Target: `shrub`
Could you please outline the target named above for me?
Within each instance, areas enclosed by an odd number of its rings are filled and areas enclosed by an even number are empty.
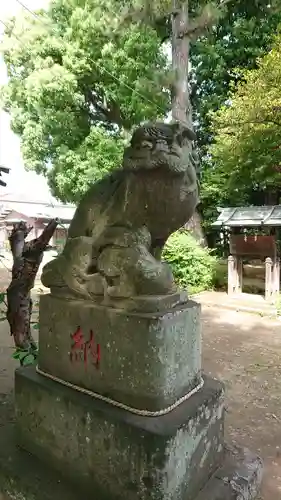
[[[163,259],[169,263],[173,271],[176,282],[178,286],[184,289],[188,289],[190,293],[195,293],[212,288],[216,265],[216,259],[207,248],[201,247],[190,233],[185,230],[180,230],[171,235],[166,244],[163,251]]]
[[[216,290],[227,290],[227,279],[228,281],[227,274],[228,270],[227,269],[227,261],[222,260],[218,260],[216,264],[215,269],[213,281],[213,285]]]

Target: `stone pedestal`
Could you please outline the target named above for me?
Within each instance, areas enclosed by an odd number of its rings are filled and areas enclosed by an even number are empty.
[[[55,467],[80,488],[86,499],[114,500],[252,500],[259,486],[261,465],[258,459],[249,465],[245,493],[235,489],[242,461],[231,454],[231,472],[225,470],[226,458],[224,443],[224,419],[223,388],[221,383],[205,377],[202,384],[201,371],[201,333],[200,306],[192,301],[163,313],[140,314],[106,308],[82,301],[65,300],[48,295],[42,297],[40,304],[39,363],[37,371],[34,367],[19,369],[16,373],[16,405],[18,442],[21,447]]]
[[[90,302],[78,300],[66,300],[43,294],[40,301],[39,369],[47,373],[135,408],[151,411],[163,410],[173,404],[199,383],[201,372],[201,338],[200,305],[192,301],[177,307],[166,313],[135,314],[120,310],[94,305]]]
[[[193,500],[221,463],[223,456],[223,428],[224,416],[221,384],[205,378],[204,389],[169,414],[159,417],[146,417],[138,416],[62,386],[37,374],[34,368],[19,369],[16,374],[16,389],[18,440],[22,447],[51,464],[73,480],[88,494],[87,498],[126,500]]]

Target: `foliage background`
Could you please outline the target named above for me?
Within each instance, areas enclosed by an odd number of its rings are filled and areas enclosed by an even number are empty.
[[[116,12],[116,3],[103,0],[53,0],[48,11],[42,11],[37,18],[25,12],[10,22],[9,33],[4,42],[3,50],[10,83],[2,89],[2,98],[5,108],[11,115],[13,131],[20,135],[25,167],[47,176],[54,195],[64,201],[76,202],[89,185],[113,168],[119,166],[124,145],[132,128],[143,121],[163,117],[168,108],[169,94],[166,83],[169,76],[169,66],[156,31],[150,26],[137,23],[124,24],[122,29],[115,29],[120,21]]]
[[[173,271],[177,285],[191,293],[195,293],[212,288],[214,281],[216,270],[217,260],[206,247],[200,246],[192,235],[187,231],[182,230],[174,233],[167,241],[163,251],[163,257],[170,265]]]
[[[209,170],[205,177],[214,191],[224,191],[232,193],[232,200],[239,202],[250,203],[254,193],[279,193],[281,186],[281,143],[280,139],[281,121],[281,34],[275,37],[272,50],[257,62],[257,69],[240,72],[241,81],[232,91],[228,103],[212,116],[215,141],[210,150],[212,160],[217,167],[213,170]],[[277,196],[273,203],[278,203]]]
[[[123,149],[133,128],[145,120],[162,119],[170,109],[170,90],[174,77],[162,41],[171,38],[171,0],[149,2],[145,0],[52,0],[48,10],[36,12],[35,16],[25,12],[10,21],[2,49],[10,78],[9,84],[2,89],[2,100],[6,110],[11,114],[13,130],[20,135],[26,168],[33,169],[47,177],[54,195],[64,201],[76,202],[90,184],[121,163]],[[216,206],[267,203],[273,188],[279,187],[278,161],[273,170],[260,169],[255,165],[264,161],[268,165],[268,158],[274,150],[274,157],[278,156],[278,149],[272,150],[271,131],[259,128],[260,135],[248,140],[248,147],[236,147],[243,135],[232,138],[220,132],[224,111],[219,112],[241,87],[250,70],[256,71],[259,59],[270,51],[281,19],[280,0],[230,0],[208,29],[201,32],[199,38],[191,41],[189,85],[201,157],[201,209],[206,230],[217,215]],[[216,11],[220,2],[205,0],[189,0],[189,13],[191,18],[204,13],[210,15]],[[269,148],[255,149],[258,140]],[[231,146],[232,160],[225,155]],[[277,128],[273,134],[277,140]],[[250,138],[250,126],[247,133]]]

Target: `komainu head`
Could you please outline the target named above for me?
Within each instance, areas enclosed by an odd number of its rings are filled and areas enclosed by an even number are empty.
[[[186,171],[188,167],[187,161],[186,148],[191,150],[191,144],[196,137],[193,131],[186,126],[178,122],[170,123],[157,122],[155,123],[148,123],[136,129],[132,136],[130,146],[125,150],[123,160],[123,168],[129,170],[135,171],[140,170],[149,170],[159,168],[165,169],[175,173],[182,173]]]

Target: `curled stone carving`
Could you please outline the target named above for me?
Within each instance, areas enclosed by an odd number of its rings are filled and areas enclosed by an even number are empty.
[[[80,201],[69,229],[68,236],[64,250],[58,257],[43,268],[42,283],[51,289],[52,294],[87,299],[105,305],[128,310],[155,311],[169,308],[187,300],[187,295],[177,291],[172,273],[168,265],[161,260],[161,251],[168,237],[187,222],[192,216],[198,202],[198,186],[192,145],[195,135],[190,129],[178,123],[152,123],[139,127],[133,134],[130,145],[124,152],[122,167],[91,186]]]

